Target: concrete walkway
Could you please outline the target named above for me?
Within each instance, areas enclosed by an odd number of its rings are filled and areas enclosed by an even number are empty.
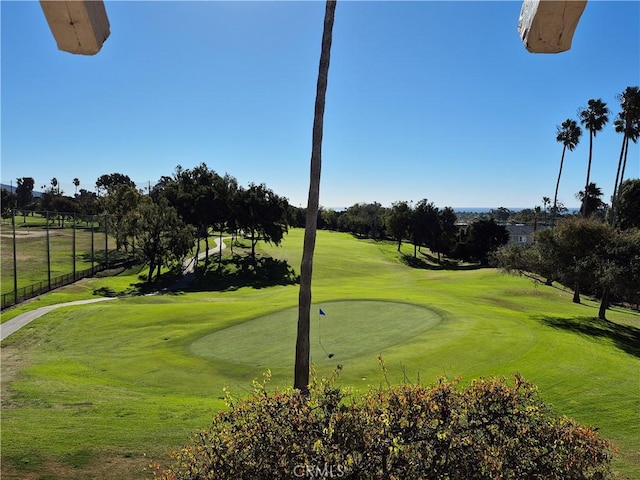
[[[117,297],[101,297],[101,298],[82,300],[63,303],[42,307],[22,314],[0,325],[0,342],[24,326],[51,311],[62,307],[88,304],[92,303],[113,300]]]
[[[51,311],[63,307],[87,304],[117,299],[117,297],[102,297],[100,298],[75,301],[41,307],[32,311],[26,312],[6,322],[0,324],[0,342],[24,326]],[[185,261],[184,268],[184,278],[169,290],[183,288],[195,279],[194,267],[195,263],[195,257]],[[214,248],[209,249],[209,255],[220,254],[226,247],[223,241],[219,246],[216,238],[216,244]],[[197,259],[202,259],[206,257],[206,252],[201,252]]]

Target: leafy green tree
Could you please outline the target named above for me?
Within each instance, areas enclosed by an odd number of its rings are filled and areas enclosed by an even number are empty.
[[[142,196],[138,190],[130,184],[125,183],[113,184],[108,190],[108,193],[100,199],[100,204],[102,205],[103,213],[108,214],[109,222],[108,228],[111,235],[115,237],[117,250],[124,248],[125,252],[129,250],[130,242],[135,234],[131,220],[133,215],[141,201]]]
[[[103,174],[97,179],[95,184],[97,189],[98,195],[109,194],[111,190],[115,189],[120,185],[128,186],[134,188],[136,187],[135,182],[132,181],[129,176],[119,173],[113,173],[111,174]]]
[[[386,224],[390,234],[398,243],[397,251],[400,252],[402,241],[407,236],[411,217],[411,209],[409,205],[406,201],[393,202],[391,209],[387,213]]]
[[[170,206],[166,198],[160,197],[156,204],[150,196],[144,196],[137,209],[137,256],[149,266],[148,284],[153,281],[154,272],[158,271],[155,279],[159,279],[162,266],[180,266],[193,245],[193,228],[185,224],[178,215],[176,209]]]
[[[446,255],[450,255],[454,249],[458,231],[457,222],[457,215],[452,207],[446,207],[439,212],[440,234],[438,242],[438,254],[443,253]]]
[[[92,216],[98,215],[101,209],[97,194],[93,192],[89,191],[85,189],[80,189],[79,193],[76,195],[75,199],[77,206],[77,211],[82,215],[87,217]]]
[[[418,249],[422,246],[428,246],[430,247],[434,245],[434,240],[439,234],[440,227],[438,217],[438,209],[434,204],[426,199],[422,199],[416,205],[412,211],[410,222],[409,231],[410,238],[414,246],[414,258],[416,258]]]
[[[425,229],[424,233],[425,239],[425,245],[433,252],[438,252],[438,259],[440,262],[439,241],[441,233],[440,212],[433,202],[428,202],[423,207],[421,211],[423,225]]]
[[[631,303],[637,303],[640,296],[640,230],[633,228],[625,231],[612,230],[608,235],[603,245],[597,252],[598,256],[596,265],[595,280],[596,286],[601,296],[598,318],[606,321],[606,312],[609,307],[612,297]]]
[[[566,149],[573,151],[578,144],[582,133],[582,131],[575,120],[570,119],[566,119],[560,126],[556,126],[556,140],[564,145],[563,146],[559,172],[556,184],[552,209],[552,212],[554,219],[557,215],[557,202],[559,186],[562,173]]]
[[[501,246],[507,244],[509,240],[509,234],[505,226],[499,225],[492,219],[480,219],[469,226],[468,251],[471,259],[478,261],[483,265],[488,265],[489,261],[489,254],[497,249]]]
[[[489,212],[491,217],[498,221],[499,222],[506,222],[513,213],[510,209],[504,207],[500,207],[497,209],[493,209]]]
[[[604,126],[608,121],[609,110],[604,102],[600,99],[590,99],[587,106],[579,111],[580,121],[589,132],[589,152],[587,173],[584,192],[589,190],[593,148],[593,140],[598,132],[602,130]],[[588,210],[583,204],[582,212],[585,217]],[[583,200],[586,201],[587,197]]]
[[[593,290],[597,282],[597,270],[599,262],[599,256],[605,249],[607,240],[612,234],[612,230],[609,225],[593,219],[575,218],[569,218],[559,221],[553,229],[539,233],[536,243],[541,252],[545,252],[554,271],[553,276],[566,286],[573,287],[575,303],[580,303],[580,292],[584,289]]]
[[[630,179],[623,182],[619,190],[619,196],[617,214],[617,225],[624,230],[632,228],[640,228],[640,179]]]
[[[266,242],[279,245],[288,229],[287,219],[288,203],[286,199],[277,195],[264,184],[258,185],[251,183],[248,189],[242,189],[238,190],[239,208],[239,226],[248,233],[251,240],[251,256],[255,261],[255,246],[260,239]]]
[[[172,177],[163,177],[160,183],[154,187],[152,195],[155,199],[160,192],[176,210],[181,218],[188,224],[195,228],[197,238],[195,255],[197,260],[199,255],[200,239],[205,239],[205,266],[208,262],[209,240],[209,230],[212,225],[214,202],[214,184],[219,176],[216,172],[208,168],[206,163],[202,163],[193,169],[185,169],[178,165]]]
[[[332,209],[328,209],[320,207],[319,211],[318,228],[336,231],[338,228],[338,215],[336,211]]]
[[[17,186],[15,190],[16,197],[17,203],[17,207],[25,209],[32,203],[33,199],[33,193],[35,182],[32,177],[23,177],[17,179]]]
[[[233,217],[234,212],[233,207],[236,202],[235,198],[238,194],[239,187],[235,178],[227,174],[223,177],[218,176],[214,178],[213,191],[213,201],[212,210],[209,217],[214,228],[218,230],[219,234],[219,244],[222,245],[223,231],[230,226],[235,226],[236,223]],[[221,272],[222,266],[222,254],[220,253],[218,257],[219,260],[218,267]],[[289,224],[286,220],[284,224]]]
[[[384,224],[385,210],[378,201],[373,203],[358,203],[351,206],[338,218],[338,225],[340,230],[350,232],[360,237],[364,237],[378,239],[384,238]]]
[[[0,204],[2,208],[2,217],[5,218],[12,216],[13,212],[13,209],[16,204],[17,200],[17,195],[9,191],[8,189],[2,188],[1,191],[1,197]]]

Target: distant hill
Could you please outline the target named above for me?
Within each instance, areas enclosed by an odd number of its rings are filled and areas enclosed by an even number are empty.
[[[11,193],[15,193],[15,191],[17,187],[16,185],[9,185],[1,183],[0,184],[0,190],[4,189],[10,192]],[[42,192],[36,191],[34,189],[33,193],[33,197],[35,198],[39,198],[42,196]]]

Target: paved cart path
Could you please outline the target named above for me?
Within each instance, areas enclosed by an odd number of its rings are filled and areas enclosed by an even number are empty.
[[[80,305],[112,300],[114,301],[117,297],[101,297],[101,298],[82,300],[68,302],[41,307],[31,311],[26,312],[0,325],[0,342],[24,326],[51,311],[62,307]]]
[[[6,322],[0,324],[0,342],[21,328],[51,311],[62,307],[88,304],[105,301],[114,300],[119,297],[101,297],[101,298],[73,301],[41,307],[31,311],[26,312]],[[195,257],[186,261],[184,265],[185,276],[169,290],[174,290],[178,288],[183,288],[196,278],[193,271],[195,262]],[[219,245],[216,240],[216,245],[209,250],[209,255],[219,254],[226,246],[223,241]],[[205,258],[206,252],[202,252],[198,257],[200,259]]]

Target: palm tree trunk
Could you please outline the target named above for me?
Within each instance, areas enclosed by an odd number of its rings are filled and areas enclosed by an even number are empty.
[[[625,142],[625,147],[624,158],[622,168],[619,185],[618,187],[618,191],[620,190],[624,181],[625,172],[626,168],[628,151],[629,139],[628,135]]]
[[[321,172],[321,157],[324,114],[334,19],[336,4],[336,0],[327,0],[325,10],[324,25],[318,75],[312,138],[312,151],[310,169],[310,182],[301,267],[297,334],[294,377],[294,388],[299,390],[303,395],[307,395],[308,391],[310,363],[310,337],[311,282],[312,278],[313,256],[315,247],[319,201],[319,192]]]
[[[555,224],[555,218],[557,215],[557,199],[560,181],[563,168],[563,164],[566,150],[566,144],[563,148],[561,159],[560,167],[557,181],[555,190],[553,208],[553,215],[552,220]]]
[[[626,131],[623,138],[622,146],[617,169],[616,177],[614,185],[614,191],[612,197],[612,205],[610,219],[610,225],[614,228],[616,221],[616,217],[617,199],[619,179],[620,175],[627,142],[626,143],[627,137]]]
[[[590,131],[590,139],[589,152],[588,163],[587,176],[582,204],[582,214],[583,218],[587,218],[588,191],[588,189],[590,178],[590,172],[592,160],[592,153],[593,133],[594,132]]]

